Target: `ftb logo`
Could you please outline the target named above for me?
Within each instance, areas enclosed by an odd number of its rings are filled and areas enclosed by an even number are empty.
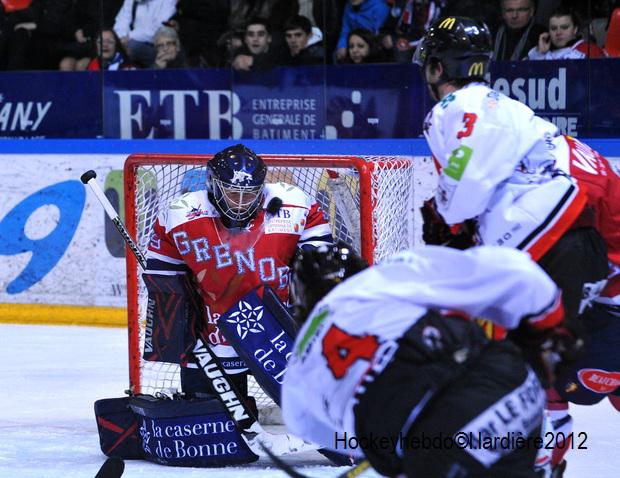
[[[261,333],[265,330],[260,321],[262,319],[264,310],[262,305],[254,307],[249,303],[245,301],[240,301],[238,304],[238,310],[234,312],[227,318],[227,322],[235,325],[237,333],[241,339],[244,339],[248,333]]]

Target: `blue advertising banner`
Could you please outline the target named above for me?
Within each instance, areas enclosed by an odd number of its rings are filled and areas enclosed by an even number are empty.
[[[231,88],[231,72],[227,69],[197,70],[162,70],[116,71],[106,73],[103,98],[106,115],[104,134],[106,138],[136,139],[149,138],[172,138],[176,139],[197,138],[221,139],[241,136],[240,122],[234,117],[239,109],[239,97]]]
[[[321,66],[307,66],[309,67],[289,68],[279,67],[266,72],[250,73],[234,72],[232,87],[240,101],[240,108],[236,117],[241,124],[242,138],[261,139],[324,139],[325,119],[325,68]]]
[[[11,138],[96,138],[102,135],[101,84],[100,75],[93,72],[5,72],[0,75],[0,137]]]
[[[588,68],[583,68],[590,62],[582,61],[523,61],[521,62],[501,62],[493,63],[491,68],[492,86],[495,90],[524,103],[534,110],[536,114],[554,123],[562,133],[574,136],[584,136],[589,129],[588,95],[589,91],[589,73]],[[597,59],[592,64],[598,63]]]
[[[185,139],[291,139],[295,140],[369,138],[413,138],[421,136],[424,115],[432,105],[418,67],[406,64],[377,64],[286,68],[282,66],[266,72],[239,72],[223,69],[113,71],[101,75],[96,73],[32,72],[0,74],[0,137],[56,138]],[[620,136],[620,91],[613,80],[620,77],[620,62],[614,59],[599,59],[590,61],[527,61],[494,63],[491,69],[491,84],[497,90],[525,103],[541,116],[556,124],[563,133],[594,138]]]
[[[407,138],[420,136],[425,112],[423,100],[426,95],[426,88],[423,84],[417,65],[395,64],[393,65],[359,65],[335,66],[327,69],[326,75],[327,89],[327,112],[326,135],[329,139],[342,138]]]

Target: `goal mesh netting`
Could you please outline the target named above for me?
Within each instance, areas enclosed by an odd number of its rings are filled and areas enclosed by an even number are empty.
[[[414,211],[419,205],[414,198],[414,168],[415,158],[403,156],[282,156],[262,155],[269,168],[267,182],[284,182],[296,185],[317,199],[329,219],[334,239],[348,242],[372,264],[393,253],[413,246],[416,239],[414,228]],[[146,252],[152,227],[159,211],[166,209],[170,203],[184,193],[205,188],[206,164],[211,155],[131,155],[125,163],[125,211],[128,230],[135,239],[141,251]],[[146,307],[146,292],[136,260],[129,254],[128,259],[128,299],[130,346],[130,389],[135,393],[172,395],[180,390],[179,367],[175,364],[142,360]],[[255,396],[261,413],[272,406],[271,402],[250,377],[250,393]]]

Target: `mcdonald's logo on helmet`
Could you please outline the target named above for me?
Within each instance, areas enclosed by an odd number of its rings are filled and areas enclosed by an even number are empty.
[[[468,76],[484,76],[485,70],[485,66],[483,62],[475,62],[470,65],[468,72]]]
[[[456,23],[456,19],[453,17],[448,17],[444,19],[439,23],[438,28],[443,29],[449,29],[447,30],[453,29]]]

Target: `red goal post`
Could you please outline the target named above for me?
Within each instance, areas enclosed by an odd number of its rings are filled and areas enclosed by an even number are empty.
[[[261,155],[269,169],[267,182],[281,181],[299,186],[318,200],[329,219],[335,239],[348,242],[370,263],[379,261],[387,255],[411,247],[420,240],[415,218],[422,199],[417,189],[431,176],[426,171],[432,164],[429,158],[402,156]],[[128,157],[124,165],[125,219],[127,228],[142,252],[146,252],[152,226],[159,211],[184,193],[205,187],[206,163],[213,155],[147,154],[135,154]],[[157,362],[147,362],[142,359],[143,338],[146,310],[146,293],[140,274],[139,266],[132,254],[127,254],[127,283],[130,375],[130,389],[133,393],[170,394],[180,389],[177,365]]]

